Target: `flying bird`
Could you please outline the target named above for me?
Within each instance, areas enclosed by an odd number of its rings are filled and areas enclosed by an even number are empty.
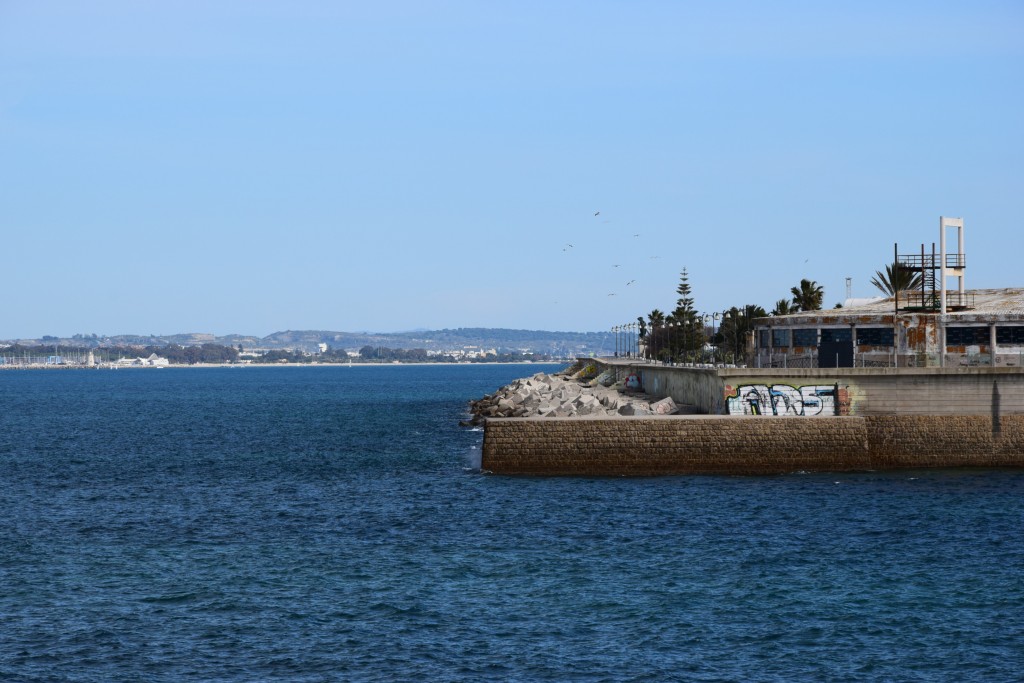
[[[596,211],[594,214],[595,217],[599,215],[600,213],[600,211]]]
[[[634,237],[638,238],[639,236],[640,238],[640,234],[638,233],[634,234]]]
[[[615,293],[609,293],[608,296],[615,296]]]
[[[636,280],[635,279],[626,283],[626,286],[630,286],[631,284],[635,283]]]
[[[615,268],[621,267],[619,266],[622,264],[613,264],[612,267]]]

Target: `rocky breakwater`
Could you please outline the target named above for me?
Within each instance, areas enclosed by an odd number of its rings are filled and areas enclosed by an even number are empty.
[[[629,376],[618,382],[612,370],[597,374],[593,365],[581,367],[577,364],[562,372],[553,374],[539,373],[527,378],[517,380],[482,398],[470,402],[471,419],[460,424],[466,426],[479,425],[487,418],[554,417],[597,417],[665,415],[691,411],[681,408],[669,397],[653,402],[639,389],[630,389]]]

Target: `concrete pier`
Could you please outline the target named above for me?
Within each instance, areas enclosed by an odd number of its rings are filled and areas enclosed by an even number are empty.
[[[801,370],[667,367],[621,359],[586,359],[600,370],[639,377],[646,394],[700,407],[707,414],[674,416],[486,419],[482,469],[501,474],[550,475],[774,474],[801,471],[853,471],[939,467],[1024,467],[1024,370],[1013,368],[805,369]]]

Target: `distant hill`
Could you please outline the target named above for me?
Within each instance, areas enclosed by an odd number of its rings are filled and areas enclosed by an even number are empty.
[[[322,331],[287,331],[275,333],[259,341],[264,348],[292,348],[315,349],[317,344],[325,343],[332,348],[357,349],[367,346],[383,346],[391,348],[438,350],[462,349],[472,347],[510,351],[549,353],[557,355],[575,355],[614,351],[614,337],[609,333],[552,332],[548,331],[493,328],[459,328],[441,330],[392,333],[361,333]]]
[[[289,349],[313,351],[322,343],[333,349],[357,350],[366,346],[379,346],[394,349],[423,349],[434,351],[479,348],[507,352],[543,353],[564,357],[611,354],[616,349],[612,332],[575,332],[486,328],[457,328],[428,331],[421,330],[393,333],[378,333],[311,330],[276,332],[265,337],[235,334],[220,336],[201,333],[186,333],[160,336],[138,335],[76,335],[71,338],[44,337],[36,340],[26,339],[10,340],[9,343],[74,345],[94,347],[101,346],[163,346],[167,345],[194,346],[211,343],[251,349]]]

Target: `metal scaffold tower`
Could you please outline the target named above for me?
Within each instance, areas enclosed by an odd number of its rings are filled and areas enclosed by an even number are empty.
[[[972,307],[972,303],[965,291],[964,274],[966,265],[964,250],[964,227],[962,218],[940,217],[940,240],[938,253],[934,242],[931,246],[931,253],[926,252],[924,243],[919,254],[899,254],[898,244],[894,245],[894,259],[896,267],[915,274],[917,285],[914,290],[895,291],[895,310],[939,312],[964,310]],[[949,227],[957,228],[957,251],[951,254],[946,252],[946,234]],[[958,277],[958,289],[954,292],[947,292],[946,281],[948,277]],[[901,295],[905,303],[901,304]]]

